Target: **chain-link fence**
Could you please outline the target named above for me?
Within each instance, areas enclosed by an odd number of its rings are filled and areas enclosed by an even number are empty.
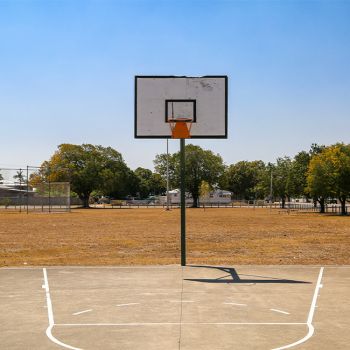
[[[70,211],[70,182],[59,182],[51,181],[50,171],[41,167],[26,166],[22,168],[0,168],[0,210],[14,210],[22,212],[37,211],[55,212],[62,211]]]

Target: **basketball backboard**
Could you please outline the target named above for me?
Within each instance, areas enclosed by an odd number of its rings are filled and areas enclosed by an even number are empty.
[[[184,118],[191,119],[192,124],[191,129],[191,138],[227,138],[227,88],[228,80],[227,76],[180,77],[176,76],[135,76],[135,138],[169,138],[173,136],[169,125],[169,121],[180,118]]]

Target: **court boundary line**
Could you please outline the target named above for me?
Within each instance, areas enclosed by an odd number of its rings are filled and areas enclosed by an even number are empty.
[[[49,324],[46,330],[46,335],[51,341],[60,346],[73,350],[84,350],[62,342],[52,335],[52,330],[54,326],[82,326],[80,327],[89,326],[129,326],[152,325],[187,325],[185,324],[194,325],[266,325],[308,325],[308,333],[302,338],[295,342],[272,349],[273,350],[284,350],[302,344],[312,337],[314,333],[314,327],[312,324],[320,289],[324,286],[321,283],[324,271],[324,267],[320,267],[320,269],[311,304],[307,320],[307,322],[295,323],[256,323],[240,323],[226,322],[212,323],[208,322],[194,323],[171,322],[165,323],[108,323],[74,324],[55,324],[51,298],[46,267],[42,268],[44,279],[44,285],[41,286],[45,291],[48,314],[48,318]]]
[[[307,322],[288,322],[290,323],[283,322],[279,323],[271,322],[181,322],[183,323],[177,322],[150,322],[144,323],[140,322],[136,323],[59,323],[54,326],[70,326],[74,327],[79,326],[133,326],[155,326],[166,325],[164,326],[171,325],[181,325],[179,324],[186,325],[307,325]]]
[[[42,287],[45,291],[47,307],[48,317],[49,324],[46,330],[46,334],[49,339],[54,343],[58,345],[66,348],[72,350],[83,350],[83,349],[72,346],[62,342],[56,338],[52,335],[52,330],[55,325],[51,298],[48,280],[47,272],[46,268],[43,268],[44,284]]]
[[[305,342],[311,338],[313,336],[314,332],[314,327],[312,323],[316,307],[316,305],[317,299],[319,295],[319,290],[324,286],[321,284],[324,268],[325,267],[321,267],[319,273],[318,277],[317,282],[313,296],[306,324],[307,324],[308,328],[308,333],[302,338],[295,342],[279,347],[272,349],[273,350],[281,350],[288,349],[301,344]]]
[[[61,266],[57,265],[52,266],[41,266],[5,267],[0,267],[0,271],[3,270],[38,270],[42,271],[44,267],[45,268],[54,270],[61,269],[131,269],[154,269],[179,268],[175,265],[166,265],[158,266],[160,265],[134,266],[103,266],[99,265],[95,266],[88,266],[66,265]],[[287,269],[291,268],[314,269],[318,269],[322,267],[322,265],[246,265],[231,265],[240,268],[270,268]],[[324,268],[329,269],[349,269],[350,265],[325,265]],[[215,267],[220,267],[220,265],[209,265]],[[210,266],[208,265],[203,265],[202,267]],[[191,267],[189,264],[187,267]]]

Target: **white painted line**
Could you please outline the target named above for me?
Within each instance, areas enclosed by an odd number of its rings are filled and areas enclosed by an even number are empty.
[[[322,267],[321,267],[318,278],[317,283],[314,294],[307,321],[308,325],[312,323],[316,305],[318,294],[319,296],[319,291],[322,285],[321,282],[324,268]]]
[[[64,274],[74,274],[74,272],[73,271],[69,271],[61,270],[63,271],[59,271],[59,273]]]
[[[52,305],[49,287],[47,273],[46,268],[43,268],[44,281],[44,285],[41,287],[45,289],[46,295],[47,306],[48,314],[49,326],[53,326],[54,324],[54,319]]]
[[[148,292],[140,293],[140,295],[148,295],[146,296],[153,295],[167,295],[172,292],[172,293],[179,292],[177,291],[171,291],[167,292]]]
[[[162,266],[154,265],[149,265],[147,266],[65,266],[65,268],[70,269],[148,269],[177,269],[180,267],[177,265],[160,265]],[[287,269],[318,269],[321,267],[318,265],[264,265],[249,265],[250,269],[254,268],[269,269],[278,269],[282,270]],[[42,270],[42,267],[32,267],[0,267],[0,270]],[[350,265],[327,265],[326,269],[350,269]],[[48,268],[53,270],[62,269],[62,266],[49,266]],[[233,267],[242,269],[247,268],[247,265],[236,265]],[[186,268],[193,268],[190,266],[186,266]],[[207,268],[204,266],[200,268]],[[218,266],[212,266],[215,267],[220,267]]]
[[[147,265],[145,266],[65,266],[65,268],[70,269],[174,269],[174,270],[179,268],[179,266],[177,265]],[[0,267],[0,270],[41,270],[44,268],[41,266],[29,266],[17,267],[13,266],[15,267]],[[62,266],[48,266],[49,269],[53,269],[55,270],[62,269]]]
[[[46,329],[46,334],[49,339],[56,344],[68,349],[75,350],[83,350],[83,349],[72,346],[64,343],[60,341],[52,335],[52,330],[53,326],[54,325],[50,326]]]
[[[178,325],[182,324],[183,325],[306,325],[306,322],[290,322],[286,323],[264,322],[246,322],[248,323],[240,322],[181,322],[183,323],[177,322],[156,322],[152,323],[148,322],[149,323],[85,323],[83,324],[79,323],[59,324],[55,324],[55,326],[65,326],[69,327],[78,326],[147,326]]]
[[[229,305],[243,306],[247,306],[247,304],[236,303],[230,302],[225,302],[222,304]]]
[[[282,310],[274,309],[269,309],[272,311],[280,313],[289,315],[291,313]]]
[[[72,346],[69,345],[62,342],[55,338],[52,334],[52,330],[55,325],[52,305],[50,293],[48,280],[46,268],[43,268],[44,281],[44,285],[42,286],[45,290],[46,294],[46,299],[48,314],[49,325],[46,330],[46,334],[49,339],[54,343],[65,348],[73,350],[82,350],[82,349]]]
[[[23,271],[28,270],[28,271],[31,270],[42,270],[42,267],[0,267],[0,270],[25,270]]]
[[[85,313],[90,312],[93,310],[91,309],[87,309],[89,310],[85,310],[71,314],[73,315],[76,316],[74,315],[79,315]]]
[[[128,303],[124,304],[118,304],[115,306],[120,307],[132,305],[138,305],[141,303]]]
[[[136,266],[66,266],[67,269],[177,269],[181,268],[177,265],[147,265],[141,266],[143,265],[140,265]],[[50,269],[62,269],[62,266],[50,266]],[[31,268],[35,269],[35,266]],[[21,268],[18,267],[18,269],[21,269]],[[26,269],[25,267],[22,269]]]
[[[324,269],[324,267],[321,267],[320,270],[317,281],[309,313],[307,321],[308,331],[308,333],[301,339],[293,343],[280,347],[272,349],[273,350],[279,350],[288,349],[295,346],[299,345],[305,342],[313,336],[314,332],[314,328],[312,324],[314,313],[316,306],[317,299],[319,291],[321,287],[321,282]]]

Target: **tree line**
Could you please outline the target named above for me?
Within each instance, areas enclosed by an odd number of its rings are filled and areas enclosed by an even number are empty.
[[[220,155],[191,144],[186,145],[186,190],[192,195],[194,207],[198,206],[201,190],[207,187],[211,189],[219,188],[231,191],[234,199],[262,199],[271,201],[280,200],[282,207],[292,198],[299,198],[303,197],[320,205],[320,211],[324,213],[326,201],[330,198],[340,200],[343,215],[346,213],[346,203],[350,196],[350,145],[341,143],[328,146],[313,144],[309,151],[301,151],[293,157],[286,156],[278,158],[275,163],[266,163],[260,160],[252,161],[241,161],[227,166]],[[84,206],[88,207],[90,197],[95,196],[106,196],[120,199],[130,196],[142,199],[154,195],[164,194],[166,190],[167,161],[168,168],[170,188],[179,188],[180,176],[180,153],[166,154],[157,154],[154,160],[155,171],[139,167],[133,171],[126,164],[121,154],[114,148],[88,144],[79,145],[69,144],[61,144],[49,160],[44,162],[38,173],[32,175],[30,181],[33,186],[36,181],[69,181],[73,192],[83,201]]]

